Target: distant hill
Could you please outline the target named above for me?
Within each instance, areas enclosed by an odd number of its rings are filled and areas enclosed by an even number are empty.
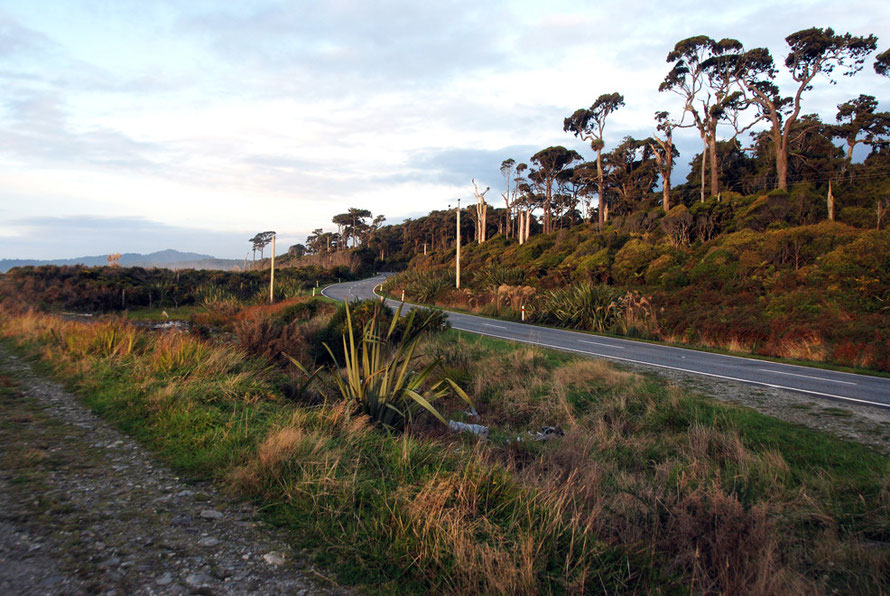
[[[167,249],[149,254],[127,253],[122,255],[119,264],[125,267],[153,267],[175,269],[207,269],[230,270],[243,264],[240,260],[219,259],[209,255]],[[4,273],[13,267],[49,265],[71,265],[102,266],[107,265],[107,255],[97,255],[66,259],[44,260],[22,259],[0,259],[0,273]]]

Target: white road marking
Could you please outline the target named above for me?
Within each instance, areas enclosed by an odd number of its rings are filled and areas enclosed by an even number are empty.
[[[621,350],[625,349],[624,347],[600,342],[585,340],[577,340],[581,343],[596,345],[617,349],[621,349]]]
[[[835,383],[849,385],[858,385],[855,383],[846,381],[842,381],[828,378],[805,375],[787,372],[782,372],[764,368],[760,368],[757,370],[778,374],[792,376],[811,379],[822,381]]]
[[[502,336],[467,328],[462,328],[452,325],[456,329],[486,335],[509,341],[513,341],[542,346],[559,350],[591,355],[616,360],[625,361],[646,366],[651,366],[717,378],[809,394],[840,400],[866,404],[884,408],[890,408],[890,404],[842,396],[834,394],[820,392],[728,376],[677,367],[599,353],[586,350],[571,348],[544,343],[536,340]],[[742,360],[759,360],[754,358],[747,358],[702,352],[704,354],[709,354]],[[661,346],[661,347],[690,352],[691,350],[669,346]],[[770,363],[785,366],[794,366],[783,363]],[[855,374],[841,372],[840,374]]]
[[[509,328],[502,326],[487,323],[483,323],[483,326],[490,327],[498,328],[499,329],[506,330]]]
[[[604,358],[629,362],[646,366],[651,366],[728,380],[809,394],[840,400],[866,404],[884,408],[890,408],[890,404],[848,397],[827,393],[797,388],[753,380],[734,377],[660,364],[593,352],[588,350],[578,349],[544,343],[530,339],[526,339],[501,336],[469,329],[462,329],[458,327],[453,327],[457,329],[490,336],[509,341],[515,341],[542,346],[559,350],[603,357]]]

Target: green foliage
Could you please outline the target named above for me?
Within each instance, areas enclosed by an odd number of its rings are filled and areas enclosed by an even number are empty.
[[[740,220],[741,226],[750,228],[756,231],[765,231],[770,225],[786,223],[791,210],[791,205],[787,191],[772,191],[768,195],[760,197],[741,213]]]
[[[434,271],[412,270],[388,279],[384,286],[384,291],[392,291],[396,288],[404,289],[406,299],[413,302],[426,303],[433,303],[439,295],[455,286],[455,275],[453,270],[440,270]]]
[[[596,361],[455,332],[437,335],[416,348],[444,361],[449,375],[462,379],[491,433],[488,442],[461,441],[420,425],[403,434],[379,432],[336,400],[306,406],[285,400],[268,365],[228,345],[200,342],[191,336],[128,330],[137,336],[131,351],[91,349],[98,344],[125,346],[122,326],[115,330],[31,314],[13,316],[3,312],[0,333],[23,344],[80,393],[91,408],[137,438],[180,473],[226,480],[238,494],[255,500],[265,514],[299,538],[300,545],[344,581],[372,590],[406,593],[562,593],[587,590],[613,593],[686,592],[691,584],[715,593],[744,593],[758,577],[764,593],[817,592],[827,587],[840,593],[879,593],[886,583],[888,560],[882,547],[890,531],[887,458],[871,449],[743,408],[709,400],[656,380]],[[544,420],[567,431],[545,442],[525,440],[527,429],[538,429]]]
[[[654,259],[657,253],[653,246],[641,240],[631,239],[616,254],[612,269],[613,277],[618,284],[627,285],[640,285],[643,280],[642,277],[646,269]]]
[[[0,298],[19,303],[51,310],[69,310],[95,312],[115,312],[138,308],[174,308],[184,306],[202,306],[209,310],[219,309],[228,312],[249,302],[264,302],[268,300],[269,271],[230,272],[202,270],[175,271],[164,269],[145,269],[137,267],[120,267],[43,266],[14,268],[0,279]],[[276,299],[295,297],[309,284],[334,282],[339,275],[349,280],[352,275],[349,271],[327,271],[314,267],[276,269]]]
[[[874,210],[861,207],[845,207],[840,210],[837,217],[838,221],[857,228],[868,229],[876,227],[876,215]]]
[[[447,426],[447,422],[431,403],[448,395],[457,395],[472,407],[472,401],[455,382],[448,378],[433,380],[432,376],[439,366],[438,360],[420,368],[414,357],[420,337],[419,331],[434,323],[435,314],[418,323],[417,331],[412,331],[418,312],[413,310],[407,317],[401,339],[395,343],[394,336],[402,307],[394,315],[386,313],[387,308],[375,301],[373,310],[365,322],[360,337],[357,341],[349,304],[344,305],[346,324],[342,337],[345,379],[334,371],[333,377],[338,394],[354,408],[385,427],[401,429],[412,420],[417,409],[423,409]],[[308,376],[308,371],[297,361],[292,361]],[[332,358],[336,359],[333,352],[328,348]]]
[[[518,268],[511,268],[505,267],[496,263],[491,263],[478,271],[474,276],[473,283],[475,287],[489,291],[495,290],[502,285],[514,286],[523,284],[526,277],[524,271]]]
[[[583,283],[566,288],[551,291],[546,294],[541,305],[536,311],[536,317],[542,321],[566,327],[603,332],[608,330],[615,325],[624,312],[621,298],[624,293],[610,286]]]
[[[423,321],[422,325],[411,324],[409,317],[398,317],[390,307],[383,305],[377,300],[351,301],[348,313],[346,304],[337,305],[336,311],[322,330],[311,338],[312,346],[311,353],[316,361],[324,362],[331,358],[336,361],[346,356],[340,351],[344,334],[352,333],[354,341],[359,341],[365,327],[371,320],[377,318],[382,326],[396,325],[387,340],[398,343],[404,339],[412,340],[421,335],[438,333],[448,330],[450,326],[447,316],[441,309],[427,308],[414,308],[411,313],[417,313],[419,321]],[[349,325],[350,317],[353,323]]]

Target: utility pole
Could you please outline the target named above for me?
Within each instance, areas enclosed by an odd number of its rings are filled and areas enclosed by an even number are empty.
[[[271,262],[270,285],[270,304],[274,302],[274,282],[275,260],[275,247],[276,233],[272,231],[272,247]]]
[[[460,266],[461,239],[460,216],[460,197],[457,200],[457,207],[456,224],[457,228],[456,233],[456,289],[460,289],[460,281],[461,277]]]

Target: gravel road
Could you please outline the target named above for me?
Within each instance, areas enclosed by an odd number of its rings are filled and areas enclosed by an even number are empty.
[[[152,459],[147,451],[83,407],[73,395],[33,372],[31,365],[0,347],[0,594],[330,594],[343,592],[289,547],[284,534],[259,522],[256,509],[221,493],[208,483],[186,482]]]

